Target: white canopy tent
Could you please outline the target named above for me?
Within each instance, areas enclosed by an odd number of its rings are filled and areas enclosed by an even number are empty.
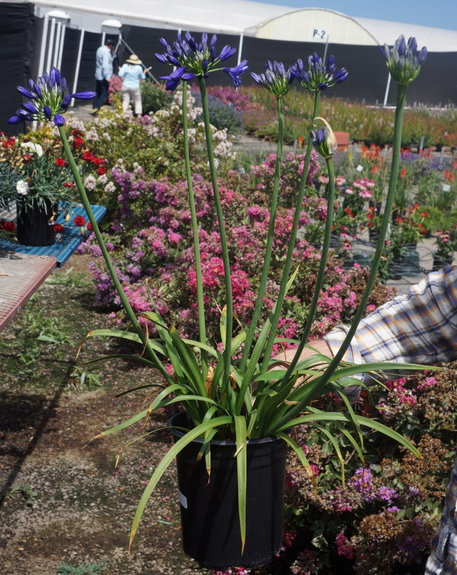
[[[331,10],[313,7],[298,9],[290,7],[242,0],[194,0],[190,2],[182,0],[131,0],[127,3],[120,0],[47,0],[35,0],[36,15],[42,17],[49,12],[58,9],[69,15],[71,26],[93,32],[100,32],[105,19],[114,18],[126,25],[171,29],[213,32],[282,40],[307,42],[330,39],[333,44],[375,45],[392,44],[399,35],[415,36],[421,45],[426,45],[430,52],[457,52],[457,31],[432,28],[410,24],[354,17]]]
[[[93,88],[93,55],[106,35],[119,38],[119,59],[133,52],[154,64],[153,72],[157,77],[168,72],[155,61],[154,52],[161,49],[158,40],[162,35],[171,40],[175,31],[207,32],[218,34],[223,42],[236,47],[238,59],[248,58],[251,70],[261,70],[267,59],[278,59],[289,65],[297,57],[305,58],[314,51],[324,56],[328,49],[335,52],[339,62],[350,70],[350,78],[339,90],[341,97],[354,98],[371,103],[388,102],[388,74],[377,46],[385,44],[392,45],[400,34],[416,37],[420,46],[426,45],[431,56],[427,68],[409,92],[413,101],[439,105],[457,101],[457,31],[445,30],[410,24],[353,17],[332,10],[320,8],[297,8],[243,0],[132,0],[49,0],[21,1],[13,3],[0,0],[0,6],[11,21],[16,11],[25,17],[30,12],[36,16],[26,29],[29,52],[24,51],[19,29],[14,37],[15,54],[10,40],[10,60],[2,62],[4,77],[14,68],[20,74],[38,76],[55,65],[63,70],[73,92]],[[16,32],[9,24],[4,30],[5,37]],[[244,83],[251,79],[247,74]]]

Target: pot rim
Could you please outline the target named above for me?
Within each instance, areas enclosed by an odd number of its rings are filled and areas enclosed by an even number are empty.
[[[187,434],[176,427],[176,420],[180,417],[185,417],[187,425],[189,426],[189,430],[191,429],[190,424],[191,426],[190,418],[185,410],[181,410],[170,417],[168,421],[168,427],[171,434],[179,438]],[[276,436],[268,436],[264,438],[252,439],[248,439],[247,444],[256,445],[278,441],[284,441],[283,438]],[[210,443],[215,445],[232,447],[236,445],[236,441],[229,439],[212,439]],[[193,440],[193,442],[202,443],[204,442],[203,438],[198,437]],[[183,424],[179,427],[185,427]]]

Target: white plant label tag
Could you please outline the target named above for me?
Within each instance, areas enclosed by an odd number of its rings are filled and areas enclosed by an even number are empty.
[[[451,188],[452,187],[448,184],[443,184],[443,191],[446,192],[450,192]]]
[[[364,169],[362,165],[359,164],[356,169],[357,169],[358,172],[364,171],[362,170]]]
[[[179,490],[179,501],[182,507],[184,507],[186,510],[188,506],[188,504],[187,499]]]

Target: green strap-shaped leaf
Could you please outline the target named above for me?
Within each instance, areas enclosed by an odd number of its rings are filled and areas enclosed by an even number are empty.
[[[246,540],[246,504],[247,482],[247,433],[246,420],[244,416],[234,416],[235,428],[236,448],[237,483],[238,491],[238,508],[241,539],[241,554],[243,554]]]

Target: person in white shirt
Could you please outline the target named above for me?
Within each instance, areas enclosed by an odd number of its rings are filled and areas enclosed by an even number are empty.
[[[142,115],[142,105],[140,89],[140,82],[145,79],[145,75],[141,61],[136,54],[132,54],[120,69],[118,73],[119,77],[123,78],[123,82],[121,90],[123,97],[123,112],[126,113],[130,106],[130,99],[132,99],[134,104],[135,113],[138,117]]]
[[[101,46],[97,49],[96,56],[95,78],[96,82],[96,95],[93,100],[93,107],[94,111],[99,110],[106,102],[108,98],[109,85],[113,75],[113,61],[115,56],[114,49],[115,44],[114,40],[108,38],[103,46]]]

